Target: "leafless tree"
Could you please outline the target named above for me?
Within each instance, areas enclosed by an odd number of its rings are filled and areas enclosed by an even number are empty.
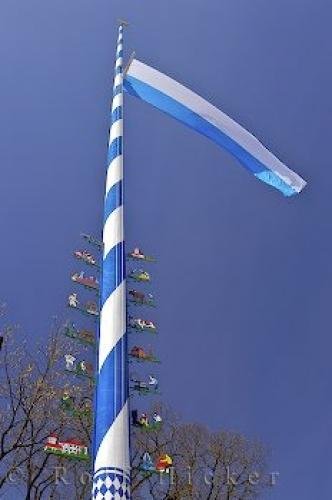
[[[5,332],[3,348],[0,359],[0,495],[15,487],[19,489],[21,498],[29,499],[56,498],[55,473],[62,467],[66,467],[67,478],[71,477],[72,486],[87,468],[88,471],[90,464],[75,462],[68,464],[65,458],[45,453],[44,448],[48,436],[52,433],[62,436],[78,436],[89,444],[91,432],[91,414],[72,416],[61,410],[60,403],[65,390],[74,394],[77,400],[84,396],[91,396],[92,386],[82,381],[76,385],[68,381],[68,377],[63,370],[63,354],[68,348],[58,329],[54,330],[46,347],[31,346],[24,342],[18,345],[12,332]],[[72,488],[71,497],[79,499],[87,497],[87,486],[82,480]],[[64,488],[64,483],[60,481]]]
[[[89,379],[74,379],[64,373],[63,356],[68,350],[74,354],[72,346],[54,325],[47,347],[30,345],[26,342],[17,343],[15,334],[9,326],[3,333],[4,341],[0,357],[0,496],[14,497],[13,492],[17,489],[17,497],[29,500],[59,500],[66,497],[77,500],[91,499],[91,462],[81,462],[44,452],[45,441],[51,432],[63,437],[78,437],[91,448],[92,412],[69,414],[60,405],[64,391],[75,396],[75,402],[92,397],[93,387]],[[257,498],[261,491],[268,486],[266,471],[266,449],[259,443],[248,439],[238,433],[226,431],[212,432],[200,424],[182,422],[175,413],[165,407],[150,407],[150,415],[156,408],[163,417],[163,424],[159,430],[147,430],[140,427],[132,427],[132,495],[135,500],[157,499],[180,500],[192,499],[221,500],[248,500]],[[142,471],[142,456],[146,451],[155,460],[165,452],[173,458],[173,467],[167,475]]]
[[[200,424],[183,423],[170,412],[164,409],[162,413],[166,416],[161,430],[147,432],[144,428],[135,428],[134,435],[133,468],[132,472],[133,488],[133,497],[137,500],[149,497],[155,499],[182,500],[186,499],[227,500],[250,500],[258,497],[262,490],[269,486],[270,479],[267,473],[267,449],[257,441],[250,440],[238,433],[227,431],[212,432]],[[171,456],[173,460],[173,466],[168,474],[149,473],[142,470],[142,455],[147,452],[155,459],[165,453]]]

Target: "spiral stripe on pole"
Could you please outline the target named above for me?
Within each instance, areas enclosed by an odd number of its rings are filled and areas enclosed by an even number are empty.
[[[104,221],[103,238],[104,248],[101,285],[101,297],[100,332],[98,356],[98,370],[96,392],[94,479],[92,496],[93,500],[116,500],[130,497],[129,415],[128,404],[129,391],[127,350],[125,258],[123,222],[123,59],[123,28],[121,24],[118,35],[111,115],[112,123],[110,133],[104,212]]]

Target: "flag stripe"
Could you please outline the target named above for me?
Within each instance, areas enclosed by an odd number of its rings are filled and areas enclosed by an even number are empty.
[[[149,103],[209,138],[217,144],[227,150],[240,161],[243,166],[261,180],[280,190],[284,195],[289,196],[300,192],[306,183],[301,177],[291,170],[261,144],[258,139],[217,108],[193,92],[169,77],[134,59],[129,68],[124,83],[124,87],[127,92]]]

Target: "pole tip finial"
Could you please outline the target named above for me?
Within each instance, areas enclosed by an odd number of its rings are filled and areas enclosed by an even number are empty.
[[[130,24],[126,21],[122,19],[118,19],[118,22],[119,26],[126,27]]]

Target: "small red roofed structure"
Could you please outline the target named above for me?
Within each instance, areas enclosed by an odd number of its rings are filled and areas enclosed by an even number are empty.
[[[88,450],[87,446],[79,440],[75,438],[71,438],[61,442],[56,434],[53,433],[48,436],[44,450],[45,452],[54,454],[59,455],[67,456],[69,458],[75,458],[81,460],[89,460]]]

